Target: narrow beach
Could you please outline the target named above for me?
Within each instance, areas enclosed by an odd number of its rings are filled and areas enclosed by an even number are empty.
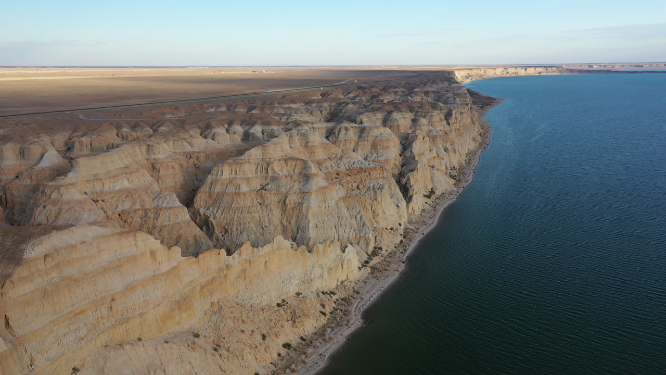
[[[373,271],[366,277],[356,282],[355,288],[359,292],[350,294],[352,301],[347,315],[339,322],[329,322],[312,335],[312,343],[296,351],[292,355],[279,365],[277,369],[285,369],[287,374],[313,375],[317,373],[327,365],[331,357],[349,338],[352,333],[364,324],[362,314],[392,283],[398,279],[407,266],[407,259],[420,242],[423,237],[435,227],[441,214],[460,194],[473,179],[475,170],[480,160],[480,156],[488,146],[492,129],[486,124],[481,146],[469,156],[469,164],[464,168],[461,178],[457,183],[455,191],[438,196],[430,206],[407,223],[405,230],[406,241],[396,249],[394,256],[386,256],[382,259],[369,264]],[[505,101],[500,98],[494,98],[492,104],[478,110],[480,120],[484,121],[489,110]]]

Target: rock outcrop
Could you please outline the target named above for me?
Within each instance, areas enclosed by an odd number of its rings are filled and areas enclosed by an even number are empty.
[[[87,224],[130,229],[149,233],[170,246],[179,246],[186,250],[186,254],[196,254],[212,247],[210,241],[191,220],[186,209],[180,202],[174,193],[161,188],[145,169],[154,169],[153,164],[165,164],[164,160],[171,152],[166,144],[147,140],[143,142],[137,141],[114,150],[94,156],[75,159],[71,172],[55,181],[43,184],[34,196],[22,224],[61,225],[80,225]],[[157,163],[151,163],[152,159],[157,159]]]
[[[572,71],[569,70],[560,66],[536,66],[532,67],[524,66],[517,66],[513,67],[499,67],[477,68],[457,69],[454,71],[455,77],[459,82],[464,83],[488,78],[518,76],[543,75],[572,74]]]
[[[195,219],[215,241],[218,246],[234,249],[246,240],[257,246],[267,242],[277,235],[282,235],[310,248],[327,240],[358,244],[366,251],[377,243],[376,232],[406,221],[406,204],[389,170],[379,164],[363,160],[358,154],[340,149],[311,130],[302,129],[291,131],[249,151],[241,157],[230,160],[215,167],[198,193],[194,205]]]
[[[0,312],[4,317],[4,328],[0,327],[0,369],[3,374],[37,374],[68,373],[89,355],[105,345],[133,340],[139,337],[148,338],[190,329],[204,317],[211,306],[216,307],[210,314],[221,313],[219,306],[243,306],[250,311],[277,310],[267,307],[298,292],[310,296],[314,291],[331,289],[343,281],[354,279],[359,273],[358,255],[352,246],[347,246],[342,252],[340,243],[330,242],[314,246],[311,252],[279,237],[259,249],[246,244],[230,257],[220,250],[208,250],[197,257],[182,257],[179,247],[169,248],[145,233],[82,225],[34,238],[20,245],[23,256],[21,263],[3,283],[0,299]],[[264,354],[245,364],[234,363],[229,365],[245,368],[265,366],[273,356]],[[312,322],[302,327],[295,322],[295,330],[302,334],[320,319],[310,313]]]
[[[0,374],[70,373],[74,367],[85,374],[198,372],[265,373],[281,344],[310,333],[325,321],[320,291],[332,289],[366,274],[369,258],[390,252],[402,239],[406,222],[432,202],[436,195],[451,192],[470,154],[482,146],[488,127],[479,119],[469,92],[448,73],[433,73],[400,82],[362,85],[238,100],[85,113],[93,119],[72,115],[0,120],[0,310],[6,322],[0,329]]]

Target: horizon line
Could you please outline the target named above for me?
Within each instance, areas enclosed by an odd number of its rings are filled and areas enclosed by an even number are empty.
[[[339,67],[380,67],[384,68],[389,67],[445,67],[506,66],[558,66],[562,65],[599,64],[666,64],[666,61],[637,61],[633,62],[573,62],[559,63],[537,64],[522,63],[502,64],[434,64],[404,64],[382,65],[378,64],[320,65],[4,65],[0,64],[0,68],[193,68],[257,68],[261,67],[280,68],[306,68],[310,67],[314,68]]]

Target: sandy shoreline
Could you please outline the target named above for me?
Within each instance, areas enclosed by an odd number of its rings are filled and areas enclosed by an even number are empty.
[[[362,313],[402,274],[406,267],[406,260],[422,239],[427,234],[437,225],[441,213],[454,201],[472,180],[481,155],[489,145],[491,130],[489,125],[485,132],[482,145],[471,155],[468,166],[464,169],[461,180],[457,183],[455,191],[438,197],[430,209],[426,209],[406,225],[405,232],[407,238],[405,242],[411,244],[406,249],[402,249],[394,256],[388,256],[375,264],[371,263],[373,272],[365,278],[356,283],[358,294],[354,295],[348,315],[342,321],[330,323],[321,328],[317,333],[313,334],[314,338],[311,342],[303,351],[291,358],[289,368],[286,372],[290,374],[313,375],[322,370],[328,363],[331,356],[348,340],[350,335],[363,325]],[[493,104],[479,111],[479,118],[484,121],[487,114],[490,109],[505,101],[496,97]]]

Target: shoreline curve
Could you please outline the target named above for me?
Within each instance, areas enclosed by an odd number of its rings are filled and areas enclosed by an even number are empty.
[[[494,98],[493,104],[481,110],[476,110],[480,119],[486,126],[481,145],[470,156],[469,164],[463,169],[463,175],[454,191],[438,197],[433,209],[425,210],[414,218],[406,225],[405,232],[409,231],[411,239],[405,252],[397,256],[383,259],[380,265],[382,269],[377,278],[368,277],[355,282],[360,293],[355,297],[348,315],[339,323],[324,327],[324,333],[315,338],[314,342],[306,348],[306,351],[295,358],[293,362],[300,361],[305,364],[294,374],[303,375],[315,375],[321,372],[330,362],[331,357],[347,342],[349,336],[364,325],[362,315],[364,311],[374,304],[383,293],[400,277],[407,267],[407,259],[417,248],[423,238],[436,227],[444,210],[457,199],[464,190],[473,180],[474,175],[482,154],[487,148],[490,142],[492,130],[485,120],[489,110],[502,104],[505,100],[501,98]]]

